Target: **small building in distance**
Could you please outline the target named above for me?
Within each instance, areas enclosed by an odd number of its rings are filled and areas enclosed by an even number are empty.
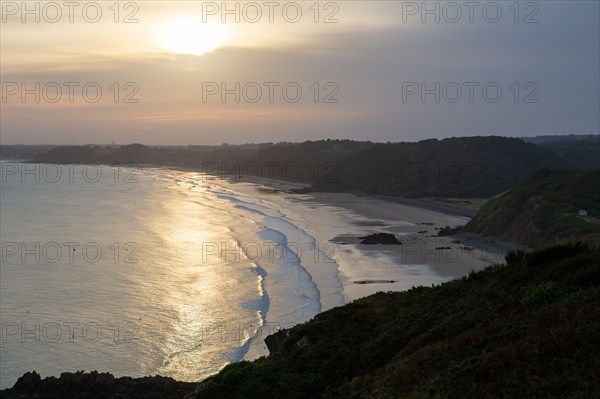
[[[579,216],[586,217],[588,216],[588,212],[586,210],[582,209],[580,209],[578,213]]]

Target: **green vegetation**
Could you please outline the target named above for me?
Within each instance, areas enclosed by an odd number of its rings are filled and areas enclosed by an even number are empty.
[[[314,320],[268,337],[266,341],[272,353],[269,357],[230,365],[202,383],[196,398],[425,398],[592,398],[600,394],[600,247],[580,244],[567,244],[529,253],[518,251],[506,255],[507,264],[494,266],[464,278],[430,288],[418,287],[402,293],[379,293],[318,315]]]
[[[489,198],[523,182],[535,172],[544,167],[560,169],[587,169],[600,167],[597,156],[599,147],[597,141],[575,140],[536,144],[513,138],[492,136],[488,137],[459,137],[440,140],[433,139],[416,142],[392,143],[387,144],[346,140],[323,140],[298,143],[272,143],[212,146],[176,146],[150,147],[139,144],[102,146],[55,147],[34,157],[36,163],[85,163],[126,164],[131,163],[203,169],[219,175],[229,170],[231,176],[257,174],[262,177],[288,180],[305,183],[314,191],[359,192],[411,198],[447,198],[460,199]],[[11,155],[10,148],[0,148],[1,154]],[[22,153],[22,149],[14,148],[13,154]],[[464,208],[472,210],[473,206]]]
[[[600,135],[571,135],[569,136],[539,136],[535,138],[524,138],[525,141],[534,143],[543,148],[549,149],[555,153],[557,157],[557,163],[566,169],[600,169]]]
[[[523,181],[538,169],[556,164],[556,156],[550,148],[545,148],[513,138],[491,136],[489,137],[466,137],[425,140],[415,143],[379,144],[349,156],[339,163],[339,167],[326,178],[314,185],[314,190],[335,191],[363,191],[370,193],[416,198],[444,197],[449,198],[487,198],[504,191]]]
[[[600,242],[600,170],[582,171],[562,171],[541,170],[524,183],[494,198],[483,205],[474,219],[465,226],[465,230],[492,236],[538,248],[540,247],[573,241]],[[587,211],[588,217],[582,217],[577,214],[582,209]]]
[[[430,201],[435,204],[438,203],[444,205],[449,205],[453,207],[467,210],[476,212],[480,209],[482,205],[486,203],[488,199],[476,198],[465,198],[461,199],[457,198],[434,198],[432,199],[422,199],[425,201]]]

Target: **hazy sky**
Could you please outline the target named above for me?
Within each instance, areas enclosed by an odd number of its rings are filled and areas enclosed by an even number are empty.
[[[381,141],[410,141],[434,137],[482,135],[528,136],[546,134],[598,134],[600,121],[600,10],[599,1],[501,1],[493,2],[321,1],[274,2],[124,1],[27,2],[1,1],[1,100],[0,123],[2,144],[33,143],[75,144],[90,143],[207,144],[305,140],[331,137]]]

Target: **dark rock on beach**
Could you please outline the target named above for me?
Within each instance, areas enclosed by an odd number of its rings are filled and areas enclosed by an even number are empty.
[[[374,244],[395,245],[402,245],[402,243],[396,238],[394,234],[386,233],[377,233],[366,236],[358,237],[362,240],[360,244]]]

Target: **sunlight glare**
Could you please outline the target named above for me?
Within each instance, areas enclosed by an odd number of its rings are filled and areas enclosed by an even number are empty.
[[[162,47],[167,51],[178,54],[182,54],[201,55],[213,51],[224,44],[226,37],[226,33],[223,24],[207,22],[202,22],[201,18],[178,18],[166,21],[162,24],[159,30],[159,36]]]

